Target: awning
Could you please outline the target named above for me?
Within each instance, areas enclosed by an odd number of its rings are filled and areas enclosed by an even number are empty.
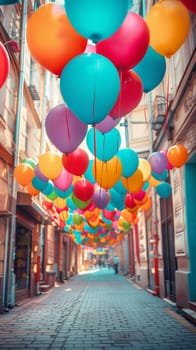
[[[49,221],[48,213],[43,209],[39,201],[31,196],[30,194],[23,192],[18,192],[17,195],[17,205],[23,212],[28,214],[30,216],[38,223],[45,223]]]

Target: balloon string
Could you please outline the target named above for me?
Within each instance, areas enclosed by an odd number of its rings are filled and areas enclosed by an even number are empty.
[[[170,78],[169,80],[170,76],[169,78],[170,72],[170,60],[169,58],[168,71],[167,83],[166,98],[166,110],[164,124],[164,130],[166,129],[168,120],[169,112],[169,82]]]
[[[93,127],[94,133],[94,157],[95,171],[95,181],[97,178],[97,171],[96,156],[96,152],[97,154],[96,149],[96,130],[95,126]]]

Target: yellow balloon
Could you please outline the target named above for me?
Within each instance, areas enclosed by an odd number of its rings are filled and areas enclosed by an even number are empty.
[[[59,216],[62,221],[66,221],[68,217],[68,212],[65,210],[64,210],[60,212]]]
[[[188,35],[190,28],[190,17],[187,8],[183,5],[181,1],[177,0],[160,0],[151,8],[147,15],[146,20],[150,33],[150,46],[156,51],[163,56],[170,57],[177,52],[177,51],[182,45],[186,39]]]
[[[66,200],[63,198],[57,197],[54,201],[54,205],[58,208],[63,209],[61,208],[65,208],[66,204]]]
[[[124,209],[121,211],[121,215],[128,223],[132,223],[133,219],[133,217],[132,213],[127,210],[128,209]]]
[[[116,182],[120,179],[122,172],[122,165],[120,160],[115,156],[110,160],[106,162],[97,159],[94,161],[92,169],[93,175],[98,185],[103,188],[107,190],[114,186]]]
[[[152,187],[156,187],[161,181],[160,181],[156,179],[152,176],[151,176],[148,181],[149,181],[150,186]]]
[[[46,176],[49,179],[56,179],[60,174],[63,167],[61,158],[57,153],[51,152],[50,151],[41,155],[39,159],[39,168],[42,174]]]
[[[137,169],[135,173],[132,176],[128,178],[122,177],[122,181],[123,185],[128,191],[129,192],[133,192],[135,193],[139,191],[143,186],[143,175],[140,169]]]
[[[148,160],[141,158],[139,158],[139,162],[138,169],[141,170],[141,171],[143,175],[143,181],[145,182],[150,178],[152,169],[151,170],[151,165]]]

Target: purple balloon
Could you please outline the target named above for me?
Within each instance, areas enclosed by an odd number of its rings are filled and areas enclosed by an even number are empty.
[[[88,127],[89,126],[80,121],[66,105],[61,104],[56,106],[48,113],[45,124],[48,137],[53,144],[57,147],[57,149],[66,154],[74,151],[81,143],[84,140]]]
[[[109,192],[104,189],[100,187],[98,187],[94,192],[94,193],[92,197],[92,202],[97,208],[104,209],[108,204],[110,200],[110,196]]]
[[[35,168],[35,175],[41,180],[47,182],[48,180],[48,178],[44,175],[42,173],[39,168],[39,167],[38,163]]]
[[[120,121],[121,117],[117,118],[115,118],[115,119],[108,115],[105,119],[96,125],[96,129],[103,133],[106,133],[110,131],[116,126],[117,126]]]
[[[160,152],[153,152],[153,153],[149,155],[148,160],[151,165],[152,171],[158,173],[156,174],[161,174],[166,168],[167,170],[168,162],[167,158],[165,154]]]

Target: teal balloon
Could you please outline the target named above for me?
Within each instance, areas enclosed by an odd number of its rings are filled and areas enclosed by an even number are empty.
[[[121,194],[114,189],[112,188],[113,189],[109,190],[110,196],[111,197],[110,201],[113,205],[114,207],[118,208],[118,206],[124,206],[124,204],[125,194]]]
[[[72,199],[71,195],[67,198],[66,203],[67,205],[71,210],[75,210],[77,207],[74,203]]]
[[[90,125],[94,125],[102,121],[106,117],[113,107],[119,95],[120,89],[120,78],[117,70],[111,61],[104,56],[94,53],[89,53],[76,56],[66,64],[62,72],[60,80],[60,90],[66,104],[79,119],[84,123]]]
[[[89,160],[89,162],[88,167],[83,176],[85,176],[83,177],[91,182],[91,183],[95,183],[96,182],[94,177],[93,174],[92,170],[94,162],[94,160]]]
[[[0,0],[0,5],[9,5],[21,2],[23,0]]]
[[[155,172],[152,171],[152,176],[156,179],[160,181],[165,181],[168,177],[168,175],[169,173],[167,169],[166,169],[160,174],[159,174]]]
[[[115,156],[119,149],[121,142],[121,138],[120,133],[117,129],[113,128],[110,132],[106,133],[102,133],[94,128],[90,128],[88,132],[86,137],[86,141],[89,151],[94,155],[100,160],[105,161],[107,161],[111,159]]]
[[[162,199],[166,199],[167,198],[171,195],[172,191],[172,188],[170,184],[166,182],[162,182],[156,186],[156,192]]]
[[[166,71],[166,61],[165,57],[156,52],[150,45],[145,55],[138,65],[136,65],[133,69],[133,71],[137,73],[142,81],[143,87],[144,92],[146,93],[151,91],[160,84],[161,80],[162,81]]]
[[[149,188],[150,184],[148,181],[146,181],[143,186],[142,189],[144,191],[145,191]]]
[[[33,180],[32,178],[32,183],[33,187],[40,191],[43,191],[44,187],[45,189],[46,187],[48,183],[49,182],[43,181],[36,176],[34,176]]]
[[[63,191],[59,189],[56,187],[55,188],[56,194],[57,192],[58,197],[62,198],[66,198],[67,197],[72,193],[73,189],[73,185],[72,185],[65,191]]]
[[[48,181],[47,186],[41,191],[44,195],[48,196],[49,195],[53,192],[54,186],[52,182],[50,181]]]
[[[65,9],[68,17],[75,30],[88,39],[90,39],[95,43],[106,38],[107,38],[117,31],[120,26],[124,20],[126,15],[128,11],[128,0],[82,0],[78,1],[70,0],[65,0]]]
[[[137,169],[139,164],[139,159],[138,155],[134,150],[127,148],[121,150],[117,153],[117,157],[120,159],[122,166],[122,176],[127,178],[133,175]]]
[[[121,178],[113,187],[114,190],[118,192],[122,195],[125,195],[128,191],[123,185]]]

